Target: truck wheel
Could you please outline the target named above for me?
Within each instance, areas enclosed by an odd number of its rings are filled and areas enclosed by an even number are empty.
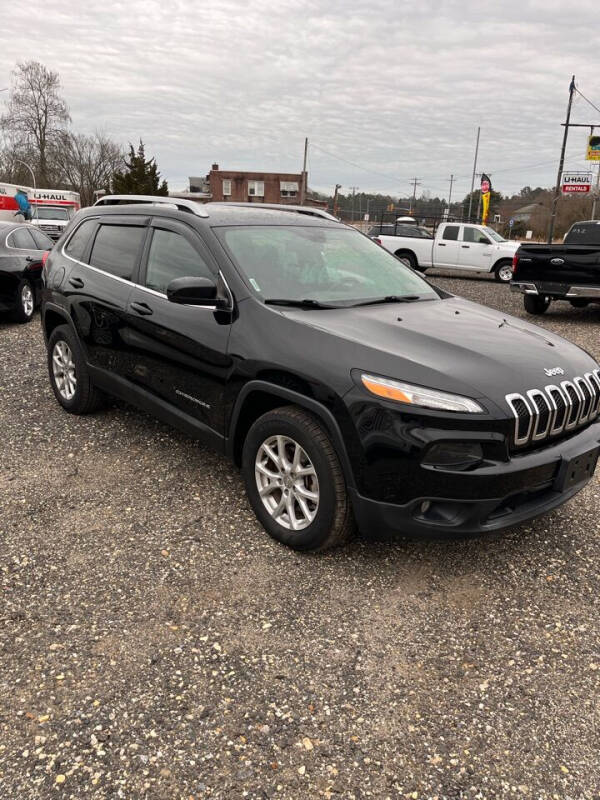
[[[524,295],[524,307],[527,313],[534,315],[543,315],[550,305],[550,301],[548,297],[540,295],[530,295]]]
[[[399,251],[395,253],[395,254],[398,259],[409,267],[414,270],[418,270],[419,268],[418,263],[416,257],[412,253],[408,252]]]
[[[498,263],[494,270],[495,280],[502,283],[506,283],[510,282],[513,276],[512,269],[512,262],[508,261],[503,261]]]
[[[242,457],[242,471],[249,500],[258,519],[273,538],[299,551],[321,551],[343,543],[354,529],[354,520],[342,470],[336,452],[326,432],[316,417],[295,406],[285,406],[266,413],[254,422],[244,441]]]

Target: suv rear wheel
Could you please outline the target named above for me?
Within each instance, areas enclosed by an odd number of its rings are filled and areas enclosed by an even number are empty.
[[[548,297],[541,295],[526,294],[524,297],[524,307],[527,313],[534,315],[543,315],[550,305],[550,301]]]
[[[317,418],[296,406],[286,406],[268,412],[256,420],[250,429],[244,442],[242,458],[242,470],[248,496],[257,518],[273,538],[295,549],[305,551],[321,551],[340,544],[348,538],[354,527],[354,520],[341,466],[331,441]]]
[[[74,414],[83,414],[92,412],[101,406],[103,402],[103,395],[93,385],[79,343],[70,328],[66,325],[61,325],[53,330],[48,340],[48,366],[50,382],[56,398],[62,407],[67,411]]]

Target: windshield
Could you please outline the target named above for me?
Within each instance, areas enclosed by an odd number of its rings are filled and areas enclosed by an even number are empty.
[[[216,229],[217,234],[252,287],[266,301],[285,298],[292,301],[311,300],[329,304],[347,305],[389,297],[431,300],[441,297],[431,286],[383,248],[358,232],[346,227],[259,226],[227,227]]]
[[[33,219],[52,220],[62,220],[69,221],[69,216],[67,208],[48,207],[38,207],[33,210]]]
[[[507,240],[490,227],[483,227],[484,232],[491,237],[494,241],[499,242],[503,242]]]

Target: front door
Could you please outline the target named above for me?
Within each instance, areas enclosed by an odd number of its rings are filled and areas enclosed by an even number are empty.
[[[433,250],[433,258],[434,266],[447,267],[456,267],[459,262],[459,237],[460,225],[449,224],[445,224],[436,237]]]
[[[460,251],[460,267],[464,269],[487,272],[491,271],[493,251],[493,247],[492,243],[486,234],[475,226],[468,225],[464,225],[461,232],[459,253]]]
[[[217,282],[218,267],[197,233],[184,224],[170,220],[154,219],[138,285],[134,289],[128,303],[128,343],[130,348],[129,379],[220,435],[224,433],[223,395],[225,382],[230,372],[231,360],[226,353],[231,323],[231,317],[212,306],[190,306],[174,303],[167,299],[166,290],[169,283],[179,277],[207,277]]]

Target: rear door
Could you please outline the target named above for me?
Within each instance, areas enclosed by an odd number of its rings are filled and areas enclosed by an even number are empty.
[[[0,251],[0,273],[3,277],[0,282],[0,293],[3,297],[10,294],[15,290],[22,277],[27,277],[33,285],[37,300],[39,298],[41,283],[41,273],[42,265],[41,261],[45,248],[40,248],[38,244],[32,235],[33,231],[26,225],[20,225],[6,236],[5,244]]]
[[[72,266],[64,282],[64,293],[69,300],[73,319],[87,354],[87,360],[93,369],[100,371],[99,382],[113,375],[122,377],[125,373],[128,355],[126,308],[137,274],[147,232],[147,218],[128,215],[85,220],[68,241],[64,253]]]
[[[437,233],[433,248],[433,260],[434,266],[447,267],[456,267],[459,263],[459,241],[460,225],[456,224],[445,224],[440,227]]]
[[[166,294],[167,285],[178,277],[206,277],[218,282],[218,266],[197,232],[186,225],[172,220],[154,218],[146,247],[139,282],[130,296],[127,309],[128,327],[128,344],[132,356],[129,366],[128,378],[220,436],[224,433],[223,391],[232,364],[227,352],[231,321],[228,315],[217,311],[215,306],[187,306],[168,301]]]
[[[460,237],[460,244],[459,255],[461,268],[469,270],[491,272],[494,250],[493,244],[485,233],[475,226],[471,225],[463,225]]]

